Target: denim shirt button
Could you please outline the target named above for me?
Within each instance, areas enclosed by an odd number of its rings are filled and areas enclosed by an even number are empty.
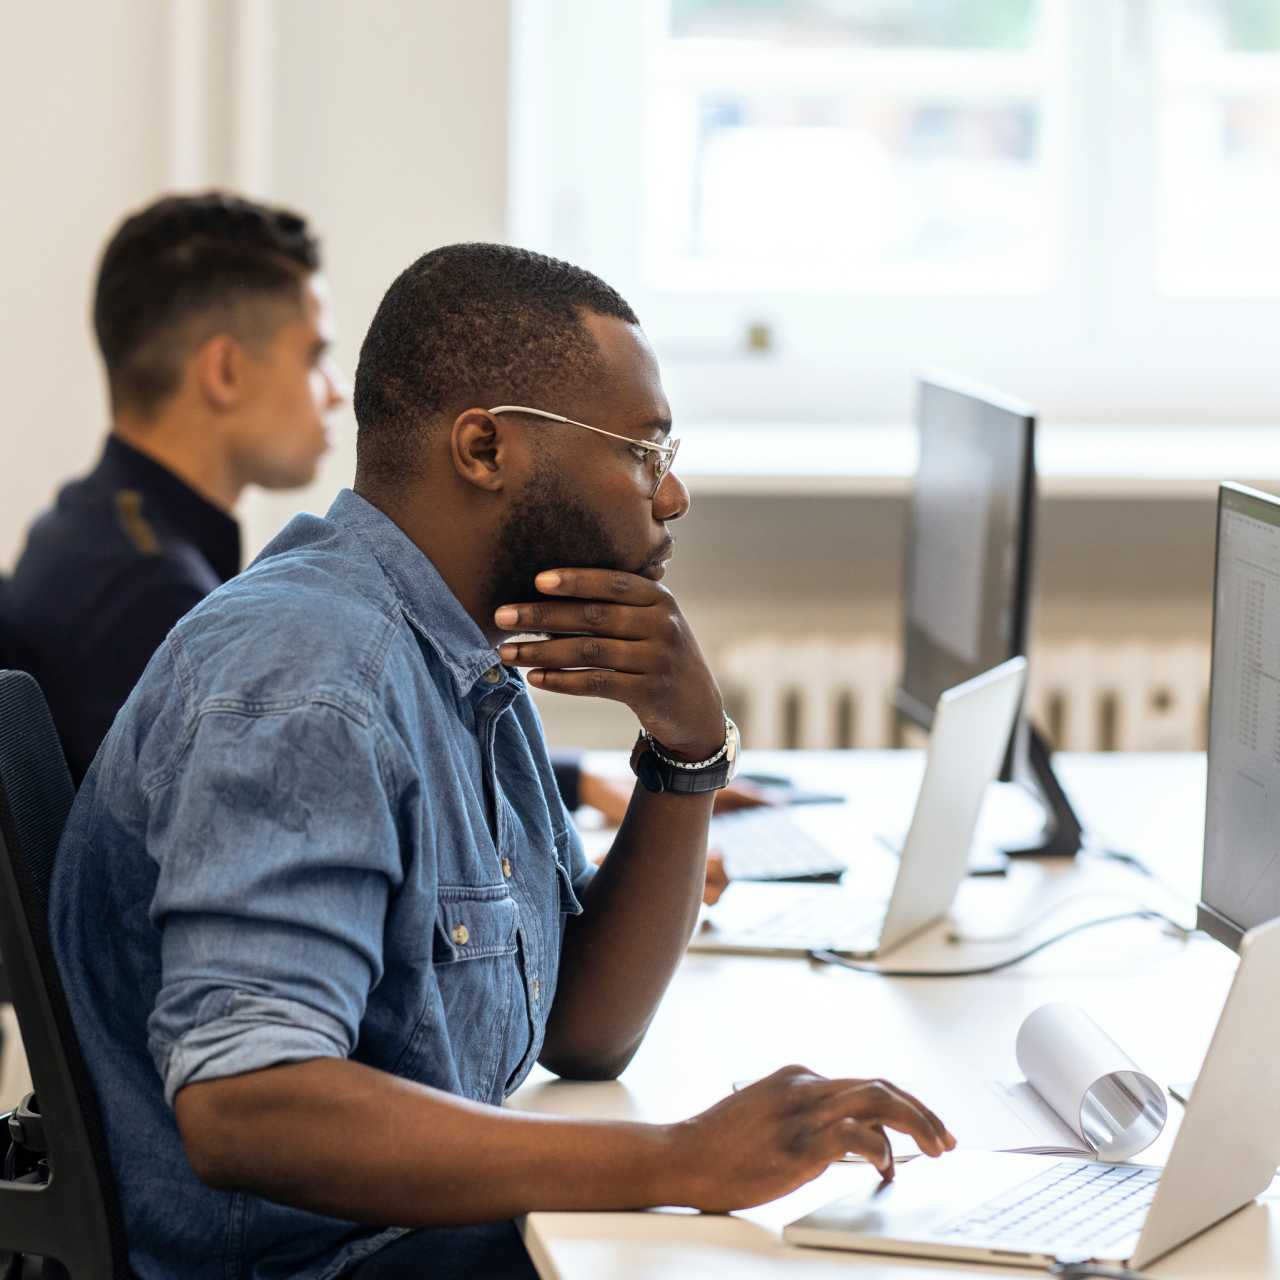
[[[540,998],[541,984],[539,979],[536,978],[532,980],[531,987],[531,994],[535,1002]]]
[[[501,860],[501,868],[505,878],[510,878],[512,874],[512,865],[510,859],[504,856]]]
[[[452,939],[457,945],[462,946],[466,945],[469,940],[470,934],[466,925],[459,923],[453,929],[451,935]]]
[[[502,679],[502,670],[500,665],[495,665],[484,672],[482,677],[484,681],[490,684],[496,684]]]

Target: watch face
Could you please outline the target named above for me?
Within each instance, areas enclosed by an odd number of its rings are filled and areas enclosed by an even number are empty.
[[[726,784],[731,780],[736,772],[740,742],[740,735],[735,722],[726,717],[726,759],[729,766]]]

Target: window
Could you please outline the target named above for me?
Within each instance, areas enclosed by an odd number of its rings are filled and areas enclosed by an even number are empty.
[[[820,0],[671,0],[653,34],[646,64],[647,139],[645,251],[651,283],[672,289],[745,288],[857,289],[918,292],[952,288],[998,292],[1028,290],[1044,284],[1056,264],[1058,247],[1051,184],[1056,157],[1046,133],[1059,61],[1036,0],[979,0],[941,5],[923,0],[891,0],[853,5]]]
[[[1280,295],[1280,254],[1276,241],[1280,219],[1280,3],[1275,0],[1167,0],[1158,11],[1160,75],[1159,125],[1160,203],[1160,285],[1171,295]]]
[[[1280,414],[1280,0],[627,0],[524,0],[514,8],[511,238],[593,267],[623,291],[639,310],[683,417],[779,420],[907,417],[915,374],[923,367],[947,368],[1017,393],[1056,419],[1205,422],[1280,419]]]

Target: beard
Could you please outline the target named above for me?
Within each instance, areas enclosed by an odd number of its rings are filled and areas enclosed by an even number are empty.
[[[488,583],[489,612],[504,604],[516,604],[544,598],[533,582],[538,574],[552,568],[599,568],[637,572],[645,566],[632,567],[599,517],[555,473],[545,473],[523,491],[506,514],[496,536],[494,562]]]

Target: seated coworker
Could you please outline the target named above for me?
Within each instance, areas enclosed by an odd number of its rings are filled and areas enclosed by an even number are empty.
[[[33,526],[9,587],[3,623],[14,644],[15,660],[35,675],[47,697],[73,776],[78,782],[152,653],[178,618],[240,569],[240,535],[232,511],[247,485],[287,489],[309,483],[329,443],[324,418],[345,399],[345,387],[328,351],[334,325],[316,239],[299,215],[218,193],[161,199],[127,219],[109,242],[100,264],[93,309],[95,332],[106,369],[112,426],[99,462],[88,475],[67,485]]]
[[[570,1079],[615,1078],[636,1052],[697,919],[713,790],[726,779],[737,738],[680,606],[659,581],[689,495],[667,464],[670,415],[652,352],[629,306],[592,274],[513,247],[469,243],[433,251],[404,271],[385,295],[363,345],[354,393],[358,432],[355,490],[340,493],[325,516],[298,515],[250,567],[190,611],[164,640],[110,731],[75,802],[55,868],[50,916],[55,949],[103,1116],[135,1274],[148,1277],[531,1276],[512,1218],[533,1209],[604,1210],[677,1203],[717,1212],[767,1201],[800,1185],[848,1150],[892,1174],[885,1124],[911,1134],[933,1156],[954,1142],[935,1115],[892,1085],[783,1069],[679,1125],[587,1121],[509,1111],[500,1105],[537,1062]],[[593,873],[561,801],[521,667],[539,688],[625,702],[646,732],[633,756],[642,779],[605,865]],[[516,404],[563,414],[590,429],[512,409]],[[506,637],[534,630],[554,638],[511,645]],[[681,775],[682,790],[647,790]]]
[[[65,486],[31,530],[11,586],[0,583],[0,666],[18,665],[34,673],[46,694],[74,778],[79,783],[108,728],[161,640],[182,615],[240,568],[240,532],[231,513],[248,484],[287,489],[310,483],[329,442],[324,419],[346,399],[346,388],[328,350],[334,325],[317,240],[300,215],[217,192],[162,198],[127,219],[113,236],[100,263],[93,310],[96,335],[107,373],[112,425],[101,458],[90,474]],[[616,823],[624,810],[614,781],[582,771],[578,753],[567,752],[556,760],[556,776],[571,810],[592,803]]]
[[[31,530],[12,585],[0,578],[0,666],[31,670],[43,687],[77,784],[158,643],[183,614],[240,568],[240,532],[231,512],[248,482],[283,488],[310,482],[328,442],[323,417],[346,397],[318,326],[332,327],[317,241],[299,216],[232,196],[213,194],[165,197],[124,221],[104,251],[95,291],[94,325],[106,368],[113,423],[100,460],[88,475],[65,486]],[[551,755],[556,782],[569,810],[592,804],[615,826],[624,816],[629,788],[582,769],[580,751],[562,750]],[[309,360],[257,359],[259,378],[227,388],[212,381],[238,343],[245,363],[290,343],[283,321],[316,322],[316,366],[328,376],[312,381]],[[716,794],[717,809],[754,801],[749,785],[735,784]],[[291,293],[302,303],[299,275],[314,275],[315,308],[288,305]],[[284,473],[277,456],[290,441],[297,445]],[[269,410],[265,430],[246,429]],[[723,863],[718,861],[711,884],[723,884]],[[300,380],[311,394],[295,394]]]

